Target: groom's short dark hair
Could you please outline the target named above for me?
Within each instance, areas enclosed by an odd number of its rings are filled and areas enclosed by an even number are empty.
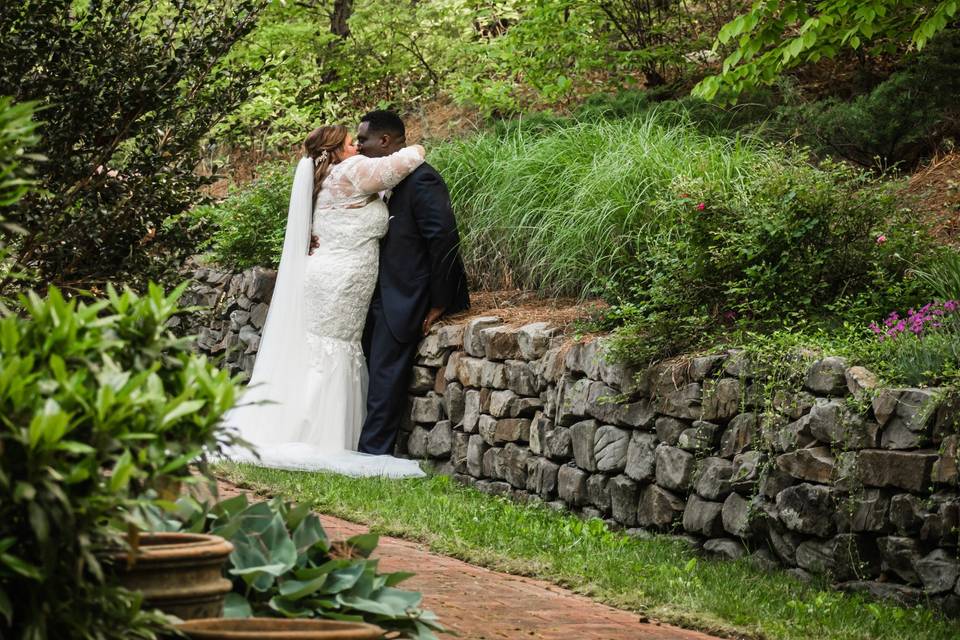
[[[377,133],[386,133],[396,138],[400,138],[405,137],[405,126],[403,121],[397,113],[387,110],[375,110],[365,114],[360,118],[360,122],[367,122],[369,131]]]

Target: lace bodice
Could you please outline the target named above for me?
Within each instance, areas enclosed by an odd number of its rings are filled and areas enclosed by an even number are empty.
[[[394,187],[424,161],[423,147],[413,146],[381,158],[351,157],[334,166],[325,179],[314,208],[312,230],[320,245],[307,260],[305,283],[305,298],[307,339],[317,367],[330,357],[331,350],[348,352],[353,358],[362,359],[359,342],[378,273],[379,239],[386,234],[388,227],[388,212],[386,204],[377,197],[377,192]]]
[[[375,158],[358,155],[349,158],[333,166],[324,180],[315,204],[315,210],[358,207],[367,203],[374,194],[394,187],[422,163],[425,155],[424,148],[419,145],[412,145],[387,156]]]

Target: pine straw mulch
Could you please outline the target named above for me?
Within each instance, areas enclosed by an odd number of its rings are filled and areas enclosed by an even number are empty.
[[[960,248],[960,151],[934,157],[926,166],[919,169],[910,177],[907,187],[900,193],[904,203],[918,211],[931,226],[933,236],[942,243]]]
[[[549,322],[561,329],[563,335],[572,335],[576,329],[575,323],[579,319],[587,319],[593,312],[608,306],[600,300],[556,297],[550,298],[541,297],[535,292],[513,289],[507,290],[471,292],[471,309],[444,319],[444,324],[451,324],[463,322],[471,318],[483,316],[497,316],[505,323],[512,326],[520,326],[536,322]]]

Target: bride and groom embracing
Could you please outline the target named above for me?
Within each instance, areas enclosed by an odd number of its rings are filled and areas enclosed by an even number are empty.
[[[404,122],[392,111],[374,111],[362,116],[355,141],[344,125],[329,125],[314,130],[306,139],[294,179],[278,276],[251,379],[240,405],[229,413],[224,422],[258,450],[259,461],[248,454],[234,454],[232,458],[280,468],[330,471],[352,475],[401,477],[423,475],[415,461],[396,458],[391,455],[406,405],[407,388],[419,340],[442,315],[467,309],[469,300],[457,229],[446,185],[435,169],[424,162],[425,151],[421,145],[405,146]]]

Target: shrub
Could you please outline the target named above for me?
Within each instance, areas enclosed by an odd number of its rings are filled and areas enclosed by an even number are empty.
[[[721,74],[704,78],[692,91],[709,99],[719,95],[725,98],[734,98],[743,91],[762,84],[772,84],[786,70],[844,54],[851,56],[855,51],[862,63],[867,58],[899,53],[908,48],[922,49],[939,32],[954,28],[958,5],[954,0],[914,0],[910,2],[895,0],[875,0],[868,4],[846,0],[818,0],[810,3],[792,0],[784,2],[754,2],[748,10],[719,29],[715,48],[730,43],[732,50],[723,62]]]
[[[66,301],[55,287],[43,299],[32,293],[22,299],[23,315],[7,315],[0,320],[0,636],[20,639],[152,637],[161,620],[139,611],[139,598],[106,584],[97,553],[117,541],[120,526],[143,526],[136,510],[150,490],[165,496],[171,480],[187,476],[189,462],[232,441],[218,430],[219,417],[234,403],[235,385],[229,377],[192,352],[188,341],[174,337],[164,326],[179,310],[176,304],[182,288],[168,296],[153,285],[146,296],[110,289],[106,300]]]
[[[36,124],[33,120],[33,105],[29,103],[14,104],[10,98],[0,97],[0,279],[20,280],[25,276],[10,264],[8,241],[15,238],[23,232],[21,228],[5,219],[3,213],[25,196],[34,185],[30,164],[24,161],[38,157],[28,153],[28,149],[37,143],[38,138],[35,132]],[[10,302],[9,298],[3,296],[0,289],[0,311]]]
[[[10,97],[0,97],[0,213],[7,207],[12,206],[27,194],[33,183],[30,178],[31,166],[24,161],[38,158],[28,154],[27,149],[37,143],[38,139],[35,130],[37,125],[33,120],[34,105],[29,103],[14,104]],[[8,233],[12,229],[5,224],[2,228]]]
[[[888,167],[898,163],[910,168],[935,151],[941,139],[960,133],[960,110],[957,100],[960,95],[960,32],[950,32],[939,38],[901,70],[891,75],[871,90],[848,100],[833,98],[796,105],[781,106],[776,110],[773,126],[782,135],[790,136],[809,146],[820,156],[829,154],[868,167]]]
[[[87,287],[109,281],[146,282],[150,277],[169,276],[185,252],[192,250],[191,239],[181,227],[162,227],[163,220],[192,206],[201,196],[199,187],[209,181],[194,171],[202,154],[201,142],[223,117],[243,101],[261,71],[252,64],[222,64],[230,49],[253,28],[263,0],[231,0],[228,4],[177,0],[161,3],[139,0],[70,3],[42,0],[0,3],[0,95],[11,95],[16,102],[36,101],[42,108],[43,153],[51,159],[35,165],[41,189],[21,199],[6,215],[28,232],[13,248],[20,265],[36,269],[38,283]]]
[[[219,264],[239,269],[260,265],[276,267],[282,250],[293,172],[289,163],[266,166],[256,179],[241,187],[231,187],[228,197],[220,203],[198,207],[188,214],[195,228],[203,229],[208,238],[199,247],[208,251],[210,259]]]

